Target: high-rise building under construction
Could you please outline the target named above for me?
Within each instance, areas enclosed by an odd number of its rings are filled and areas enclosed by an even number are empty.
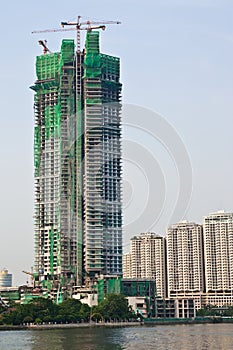
[[[34,270],[35,282],[52,290],[74,285],[80,285],[100,274],[122,275],[122,210],[121,187],[121,122],[120,107],[121,91],[119,58],[99,53],[99,31],[88,31],[86,36],[85,50],[75,52],[74,40],[63,40],[60,53],[47,53],[36,58],[36,68],[37,80],[32,88],[35,92],[34,101],[35,118],[34,139],[35,194],[35,265]]]

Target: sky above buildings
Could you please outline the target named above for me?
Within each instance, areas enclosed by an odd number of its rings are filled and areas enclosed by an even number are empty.
[[[75,32],[32,35],[32,31],[37,29],[58,28],[61,21],[75,20],[79,13],[86,20],[120,20],[123,24],[107,26],[106,32],[101,33],[101,51],[121,57],[121,78],[123,85],[123,133],[124,193],[125,249],[127,249],[130,236],[149,230],[164,235],[168,224],[181,219],[202,222],[202,216],[219,209],[233,211],[233,163],[232,158],[233,140],[232,136],[233,124],[233,20],[233,2],[225,0],[119,0],[114,2],[105,0],[83,2],[43,1],[35,2],[3,2],[1,21],[1,52],[0,61],[1,119],[0,138],[1,170],[0,177],[1,199],[0,268],[7,267],[14,275],[15,284],[24,283],[27,277],[20,272],[29,269],[33,264],[34,245],[33,236],[33,93],[29,88],[35,80],[35,57],[43,52],[37,41],[46,38],[51,51],[58,52],[62,38],[75,38]]]

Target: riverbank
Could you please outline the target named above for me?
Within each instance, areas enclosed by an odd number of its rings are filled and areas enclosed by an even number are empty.
[[[101,322],[97,323],[93,322],[89,323],[77,323],[57,324],[38,324],[18,325],[0,325],[0,331],[19,330],[38,330],[51,329],[72,328],[79,328],[100,327],[125,327],[136,326],[140,326],[144,323],[138,322],[125,322],[121,321],[123,322]]]
[[[144,349],[148,350],[161,349],[166,349],[170,350],[179,349],[193,350],[202,349],[217,349],[232,350],[233,338],[233,324],[197,324],[189,325],[174,324],[161,326],[156,325],[133,327],[97,327],[52,329],[48,330],[37,330],[11,331],[0,332],[0,350],[25,349],[31,349],[35,350],[48,349],[64,350],[77,349],[100,349],[104,350],[135,349]]]
[[[196,317],[195,319],[185,318],[159,318],[155,319],[151,318],[145,319],[141,322],[137,321],[129,322],[103,322],[95,323],[97,322],[84,323],[80,323],[52,324],[38,324],[16,325],[0,325],[0,331],[23,330],[37,330],[56,329],[67,328],[65,329],[74,328],[79,328],[102,327],[130,327],[134,326],[141,327],[139,326],[166,325],[189,324],[189,325],[196,324],[205,324],[210,323],[208,324],[221,323],[233,323],[233,318],[229,317],[220,317]]]
[[[145,318],[144,320],[144,324],[147,325],[163,325],[182,324],[202,324],[211,323],[209,324],[218,323],[233,323],[233,318],[229,317],[213,316],[209,316],[207,317],[185,318],[149,318]]]

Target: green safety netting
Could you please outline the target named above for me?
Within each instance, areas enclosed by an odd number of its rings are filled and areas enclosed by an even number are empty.
[[[36,61],[36,72],[38,80],[43,80],[54,79],[56,78],[59,71],[59,54],[57,53],[52,53],[54,54],[49,54],[37,56]]]

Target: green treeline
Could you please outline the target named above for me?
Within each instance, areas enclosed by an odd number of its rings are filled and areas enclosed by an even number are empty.
[[[19,325],[31,323],[41,324],[42,323],[63,323],[86,322],[98,320],[104,321],[115,320],[128,320],[136,317],[129,306],[125,297],[119,294],[109,294],[98,306],[94,306],[91,308],[86,304],[82,304],[79,300],[71,299],[64,300],[60,305],[55,304],[49,299],[39,298],[33,300],[27,304],[17,304],[13,303],[7,308],[0,306],[0,325]]]
[[[233,317],[233,306],[228,306],[220,308],[217,307],[212,305],[208,305],[204,307],[204,308],[197,310],[196,316],[202,317],[213,316],[214,316]]]

